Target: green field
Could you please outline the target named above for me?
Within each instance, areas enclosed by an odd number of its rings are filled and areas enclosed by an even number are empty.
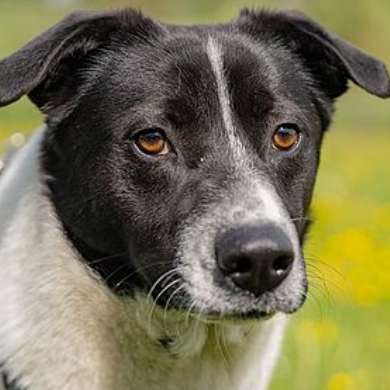
[[[340,101],[332,129],[326,137],[313,208],[316,221],[306,249],[311,286],[309,299],[303,310],[292,318],[284,350],[271,390],[390,390],[390,326],[390,102],[371,97],[354,87],[348,95]],[[388,38],[390,34],[390,1],[378,0],[374,2],[348,0],[343,2],[271,1],[245,3],[273,5],[294,3],[306,9],[324,23],[368,50],[380,56],[390,65]],[[49,7],[46,1],[0,0],[0,58],[6,55],[66,13],[68,8]],[[243,1],[205,1],[170,1],[163,3],[150,0],[142,2],[142,8],[166,20],[191,22],[229,19]],[[13,131],[29,132],[41,122],[41,117],[25,99],[13,106],[0,110],[0,144]],[[109,2],[96,0],[80,2],[84,8],[103,5]],[[130,4],[123,1],[111,1],[110,4]],[[140,8],[141,1],[131,3]]]

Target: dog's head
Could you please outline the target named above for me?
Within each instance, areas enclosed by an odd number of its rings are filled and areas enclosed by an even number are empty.
[[[49,194],[68,237],[88,264],[98,272],[115,293],[149,293],[159,304],[209,315],[240,316],[261,316],[279,311],[290,312],[297,310],[305,299],[307,284],[301,247],[308,224],[308,211],[319,160],[321,141],[330,121],[334,100],[345,92],[350,79],[373,95],[390,97],[389,77],[383,64],[330,33],[299,13],[244,12],[230,24],[186,27],[160,24],[131,10],[105,13],[79,13],[72,15],[0,63],[0,105],[6,105],[27,94],[47,117],[48,128],[42,152],[43,175],[48,178]]]

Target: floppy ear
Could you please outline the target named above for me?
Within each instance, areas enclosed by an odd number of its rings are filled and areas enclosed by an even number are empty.
[[[385,66],[381,61],[367,54],[340,38],[326,31],[319,25],[301,13],[292,11],[286,12],[270,12],[243,10],[238,20],[239,27],[252,35],[275,36],[297,54],[309,69],[321,88],[330,98],[336,98],[346,91],[348,78],[371,94],[384,98],[390,97],[390,82],[389,75]]]
[[[66,92],[75,92],[79,88],[78,81],[78,73],[86,57],[108,44],[118,32],[124,40],[137,36],[145,37],[158,31],[159,26],[138,12],[130,10],[99,13],[79,12],[70,15],[56,25],[33,40],[17,52],[0,62],[0,106],[8,105],[28,93],[31,100],[43,111],[47,113],[51,108],[61,105],[66,99]],[[66,84],[65,80],[70,80]]]

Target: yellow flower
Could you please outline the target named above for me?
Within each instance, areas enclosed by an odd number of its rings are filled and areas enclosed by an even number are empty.
[[[354,378],[351,374],[343,372],[339,372],[332,375],[328,383],[327,390],[355,390],[357,389],[356,384],[356,382]]]

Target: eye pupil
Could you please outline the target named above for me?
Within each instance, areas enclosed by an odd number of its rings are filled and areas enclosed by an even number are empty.
[[[145,154],[152,155],[163,155],[169,153],[169,148],[168,143],[165,136],[161,131],[155,130],[145,130],[137,135],[135,139],[135,143],[138,149]]]
[[[273,136],[273,146],[277,149],[282,151],[286,151],[291,149],[297,145],[299,141],[300,137],[299,131],[292,125],[283,125],[278,127]]]
[[[159,133],[153,133],[151,134],[146,134],[142,135],[139,137],[139,141],[146,144],[152,144],[150,145],[156,144],[164,140],[162,138]]]

